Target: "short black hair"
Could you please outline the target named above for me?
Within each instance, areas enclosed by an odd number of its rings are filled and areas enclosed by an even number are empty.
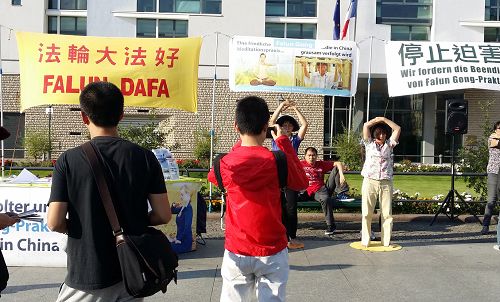
[[[306,155],[308,151],[313,151],[317,156],[318,152],[317,149],[313,147],[309,147],[305,149],[305,153]]]
[[[371,134],[372,138],[376,138],[377,137],[381,134],[386,134],[384,135],[389,136],[390,131],[388,128],[387,124],[383,123],[378,123],[374,125],[371,129]]]
[[[124,106],[124,98],[119,88],[113,84],[108,82],[94,82],[87,85],[82,91],[79,99],[82,112],[86,114],[95,125],[101,127],[113,127],[117,126],[120,120],[120,116],[122,115]]]
[[[494,131],[498,128],[500,128],[500,121],[498,121],[494,124],[493,128],[493,132],[496,132]]]
[[[247,96],[237,101],[235,116],[235,120],[241,134],[257,135],[261,134],[264,128],[267,127],[269,120],[269,109],[267,104],[264,99],[256,96]]]

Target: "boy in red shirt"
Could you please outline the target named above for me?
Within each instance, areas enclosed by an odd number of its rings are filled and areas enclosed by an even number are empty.
[[[271,151],[262,146],[265,139],[269,118],[269,110],[265,100],[255,96],[249,96],[238,101],[236,109],[235,128],[240,135],[241,143],[237,144],[220,162],[220,172],[227,195],[226,229],[225,251],[221,271],[223,283],[220,301],[249,301],[256,291],[258,301],[285,301],[285,290],[289,272],[286,229],[282,222],[282,210],[278,174],[276,161]],[[287,187],[299,191],[305,189],[308,183],[303,169],[288,138],[282,134],[279,125],[274,125],[276,130],[272,132],[275,142],[286,155],[288,170]],[[208,175],[208,181],[217,184],[213,168]]]
[[[304,170],[309,181],[309,185],[306,191],[307,196],[299,196],[300,200],[314,198],[315,200],[320,202],[324,213],[327,226],[325,233],[325,235],[332,235],[336,228],[333,215],[334,201],[331,194],[336,193],[336,199],[343,201],[353,201],[354,199],[349,197],[346,193],[349,189],[343,173],[343,166],[342,162],[338,162],[317,160],[317,150],[313,147],[307,147],[305,154],[305,160],[301,161]],[[330,175],[326,184],[324,181],[324,175],[331,171]]]

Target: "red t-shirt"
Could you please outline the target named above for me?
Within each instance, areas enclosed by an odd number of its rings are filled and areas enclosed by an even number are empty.
[[[307,189],[308,196],[310,196],[319,190],[324,184],[324,175],[329,172],[333,169],[333,162],[329,161],[316,161],[313,167],[306,161],[302,159],[301,163],[304,170],[309,181],[309,185]]]
[[[277,167],[274,155],[266,148],[262,146],[234,146],[232,151],[222,158],[220,162],[220,169],[224,186],[227,192],[227,201],[225,241],[225,248],[234,253],[249,256],[269,256],[281,251],[287,246],[286,229],[282,223],[281,202]],[[276,140],[277,145],[286,153],[288,169],[287,185],[291,189],[299,191],[307,188],[307,179],[290,142],[285,135]],[[214,184],[218,184],[212,168],[208,175],[208,180]]]

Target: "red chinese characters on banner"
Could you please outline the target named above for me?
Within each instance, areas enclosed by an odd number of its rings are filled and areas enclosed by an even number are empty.
[[[40,46],[38,50],[40,53],[38,62],[42,62],[43,61],[46,63],[54,63],[52,62],[60,63],[59,55],[60,56],[61,55],[60,51],[60,47],[56,46],[54,42],[49,46],[46,47],[47,51],[45,52],[44,53],[43,42],[38,45]],[[44,57],[45,55],[45,59],[44,61]]]
[[[130,58],[132,58],[132,62],[130,62],[130,65],[139,65],[144,66],[146,65],[144,60],[146,57],[146,50],[145,50],[140,47],[131,51],[135,54],[130,55],[129,51],[129,47],[125,47],[125,56],[126,56],[124,64],[129,65]]]
[[[106,58],[110,64],[115,65],[116,65],[116,62],[111,58],[111,54],[115,54],[118,52],[116,51],[111,51],[107,45],[104,50],[97,50],[97,53],[103,53],[103,55],[100,59],[96,61],[96,64],[101,64],[99,63],[103,62]]]
[[[39,53],[38,63],[60,63],[61,48],[54,43],[44,48],[44,43],[39,43],[38,51]],[[125,66],[146,66],[147,50],[140,47],[131,50],[127,45],[124,49],[125,58],[123,62]],[[78,46],[72,43],[68,48],[67,57],[68,62],[80,64],[88,64],[91,52],[91,50],[85,45]],[[168,51],[160,47],[156,51],[155,66],[166,65],[167,68],[173,68],[175,61],[179,60],[178,54],[180,50],[179,48],[168,48]],[[118,56],[118,51],[110,49],[108,45],[103,49],[98,49],[94,51],[98,54],[99,59],[95,61],[96,65],[105,62],[115,66],[117,63],[116,56]]]
[[[77,63],[82,63],[87,64],[89,59],[89,49],[84,45],[78,48],[76,45],[73,44],[69,46],[68,53],[68,59],[72,64],[76,60]]]

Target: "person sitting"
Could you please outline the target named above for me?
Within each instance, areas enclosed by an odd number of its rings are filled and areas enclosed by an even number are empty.
[[[317,160],[317,150],[313,147],[307,147],[305,154],[305,160],[301,161],[304,170],[309,181],[309,185],[305,192],[299,196],[299,200],[306,200],[313,199],[320,202],[324,213],[327,226],[325,233],[325,235],[332,235],[336,228],[333,213],[334,203],[335,199],[344,202],[354,201],[347,193],[349,188],[344,176],[343,171],[344,170],[343,163],[338,161],[329,161]],[[329,172],[330,172],[327,182],[324,181],[324,175]],[[332,198],[332,193],[336,193],[336,199]]]

